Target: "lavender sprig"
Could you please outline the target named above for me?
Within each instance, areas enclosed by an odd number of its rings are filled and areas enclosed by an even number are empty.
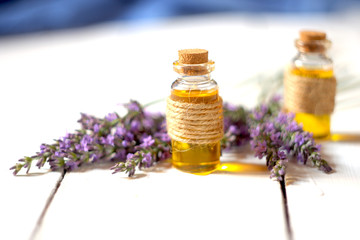
[[[134,153],[128,153],[125,162],[118,162],[110,169],[114,170],[113,173],[123,172],[128,173],[129,176],[134,176],[137,166],[140,169],[145,167],[146,168],[151,167],[154,163],[154,162],[163,160],[167,159],[171,157],[170,151],[169,138],[167,135],[163,135],[158,138],[153,139],[151,135],[143,139],[141,144],[134,148],[138,150]],[[154,135],[160,135],[158,133]]]
[[[296,157],[299,163],[306,164],[308,160],[309,160],[323,172],[328,173],[332,171],[332,169],[325,160],[321,158],[320,149],[320,145],[316,145],[311,133],[303,131],[302,126],[298,124],[294,121],[294,116],[291,112],[287,114],[280,112],[280,105],[278,99],[274,99],[267,105],[261,105],[255,109],[249,116],[250,132],[251,139],[250,143],[252,148],[255,152],[255,156],[261,159],[261,158],[266,157],[266,163],[271,173],[270,177],[282,180],[285,174],[286,164],[292,157]]]
[[[223,107],[224,117],[224,135],[221,141],[221,145],[223,149],[231,149],[229,148],[240,146],[248,142],[250,136],[249,132],[249,128],[247,124],[247,117],[249,112],[242,106],[236,106],[228,103],[224,103]]]
[[[136,166],[145,167],[149,167],[158,161],[170,157],[170,139],[166,133],[165,116],[161,114],[156,114],[145,111],[137,101],[132,101],[124,106],[128,109],[128,113],[122,118],[117,113],[110,113],[104,118],[97,118],[86,114],[82,114],[80,119],[81,129],[72,134],[68,134],[64,137],[56,140],[54,144],[41,144],[40,151],[33,156],[20,159],[18,163],[11,168],[15,176],[23,167],[29,171],[33,161],[37,161],[36,166],[41,169],[48,162],[51,170],[63,169],[71,171],[86,163],[93,163],[100,161],[126,162],[130,166],[128,154],[135,154],[142,149],[138,156],[144,156],[140,153],[148,154],[140,159],[148,162],[136,162]],[[113,169],[117,172],[126,170],[117,169],[117,163]],[[134,175],[134,170],[128,171],[129,175]]]

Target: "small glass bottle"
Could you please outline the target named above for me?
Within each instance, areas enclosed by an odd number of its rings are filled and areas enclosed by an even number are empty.
[[[326,39],[326,33],[314,31],[300,31],[300,38],[295,41],[295,46],[297,47],[298,51],[297,55],[291,61],[290,73],[297,76],[309,78],[317,79],[334,78],[333,69],[333,62],[326,54],[326,50],[330,47],[331,43],[330,41]],[[330,114],[316,114],[300,112],[295,112],[295,120],[299,123],[303,123],[303,130],[313,133],[314,138],[320,138],[328,136],[330,133]]]
[[[184,103],[199,103],[212,104],[221,101],[217,83],[211,79],[210,73],[214,70],[214,62],[208,59],[208,51],[201,49],[187,49],[179,51],[179,60],[173,63],[173,70],[178,73],[179,77],[173,83],[171,87],[171,92],[170,99],[177,102]],[[199,175],[208,174],[216,170],[220,163],[220,152],[221,154],[220,140],[216,142],[203,144],[188,143],[174,140],[172,140],[172,162],[174,167],[182,171]]]

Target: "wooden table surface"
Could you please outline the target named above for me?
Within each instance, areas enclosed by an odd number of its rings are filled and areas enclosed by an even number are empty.
[[[328,176],[313,168],[289,164],[285,189],[277,182],[269,179],[264,160],[255,159],[248,145],[224,154],[221,159],[223,164],[220,170],[207,176],[198,176],[179,172],[166,161],[131,178],[123,174],[112,175],[108,164],[84,167],[75,172],[63,173],[33,168],[30,175],[21,174],[15,178],[8,169],[21,157],[34,154],[42,143],[47,143],[76,129],[80,111],[101,117],[122,108],[117,104],[135,99],[145,103],[166,97],[176,76],[172,69],[172,63],[177,57],[177,50],[185,48],[206,48],[217,66],[213,76],[219,84],[222,97],[226,101],[251,107],[255,105],[262,85],[255,81],[250,83],[246,80],[259,73],[271,76],[286,65],[295,53],[293,42],[300,28],[324,29],[333,43],[331,54],[337,67],[360,79],[360,19],[357,12],[327,16],[290,16],[264,15],[256,17],[249,15],[207,15],[145,23],[115,23],[65,31],[10,37],[0,39],[1,160],[0,188],[2,195],[0,199],[0,239],[224,239],[360,239],[359,223],[360,209],[360,123],[360,89],[350,89],[338,93],[336,110],[332,117],[332,138],[321,141],[323,154],[336,171]],[[164,111],[165,104],[162,102],[152,107],[154,111]],[[284,189],[287,195],[287,202],[284,196]]]

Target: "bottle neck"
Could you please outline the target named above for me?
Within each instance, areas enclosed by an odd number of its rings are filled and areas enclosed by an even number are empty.
[[[176,61],[173,63],[173,67],[174,71],[180,74],[181,78],[187,79],[189,81],[194,81],[202,79],[210,79],[210,74],[214,69],[214,62],[210,60],[209,62],[198,64],[185,64],[178,62],[180,61]]]
[[[300,51],[299,49],[298,54],[300,57],[315,58],[327,58],[327,52],[325,51],[320,52],[316,52]]]
[[[296,39],[298,40],[295,40],[295,45],[300,53],[303,54],[315,54],[326,55],[326,50],[331,46],[331,42],[328,40],[327,39],[323,40],[302,41],[300,39]]]
[[[297,68],[301,68],[309,70],[314,69],[321,70],[329,70],[333,68],[332,60],[324,54],[326,53],[324,52],[298,52],[297,56],[293,57],[292,63],[293,67]]]
[[[297,46],[298,50],[299,50],[298,53],[293,60],[293,65],[297,67],[302,67],[310,69],[331,69],[332,67],[332,59],[327,56],[326,51],[327,48],[314,47],[314,48],[313,52],[310,48],[305,47],[308,45],[300,45],[302,46]],[[318,43],[319,44],[322,42]]]
[[[196,84],[209,83],[207,82],[211,81],[211,75],[209,72],[208,74],[200,75],[186,75],[180,74],[178,78],[178,80],[179,80],[185,83],[192,84]]]

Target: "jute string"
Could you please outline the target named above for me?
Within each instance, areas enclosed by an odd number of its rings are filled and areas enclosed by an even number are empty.
[[[285,93],[284,91],[285,106],[286,110],[293,112],[298,112],[314,114],[318,115],[329,114],[333,112],[335,104],[336,84],[336,80],[334,77],[330,78],[315,78],[303,77],[295,75],[290,73],[290,71],[285,71],[284,83]]]
[[[167,99],[167,107],[166,111],[167,127],[168,133],[172,140],[174,140],[186,143],[199,144],[207,144],[219,142],[223,135],[223,122],[222,99],[218,101],[209,103],[190,103],[174,101],[169,97]]]

